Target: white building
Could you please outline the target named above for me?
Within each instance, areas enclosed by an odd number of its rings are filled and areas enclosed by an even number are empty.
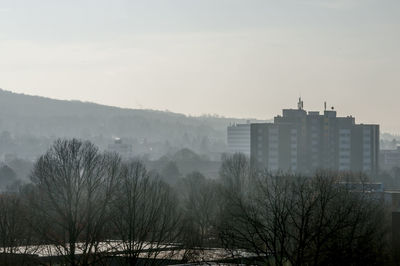
[[[228,152],[231,153],[242,153],[249,157],[250,157],[250,146],[251,138],[250,134],[251,130],[250,129],[250,123],[246,123],[248,124],[234,124],[230,126],[228,126],[227,131],[227,136]]]
[[[131,158],[132,156],[132,145],[127,143],[123,143],[123,142],[120,138],[116,138],[115,140],[114,138],[114,143],[108,145],[108,149],[107,150],[109,151],[118,153],[122,158],[127,159]]]

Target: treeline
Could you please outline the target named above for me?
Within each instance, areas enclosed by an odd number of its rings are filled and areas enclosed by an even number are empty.
[[[214,253],[222,250],[238,263],[269,265],[371,265],[394,264],[389,214],[381,200],[366,193],[351,192],[338,184],[338,176],[321,173],[310,177],[255,172],[246,157],[240,154],[224,157],[218,180],[207,179],[199,172],[190,173],[172,186],[164,182],[155,174],[149,172],[141,161],[124,161],[116,154],[100,152],[93,143],[74,140],[57,140],[48,151],[36,161],[31,177],[33,183],[23,186],[18,193],[0,195],[0,240],[2,265],[15,265],[16,254],[44,254],[49,257],[46,264],[87,265],[107,265],[112,257],[121,265],[166,264],[162,261],[199,262],[219,259]],[[38,257],[26,256],[17,263],[31,265],[43,263]]]

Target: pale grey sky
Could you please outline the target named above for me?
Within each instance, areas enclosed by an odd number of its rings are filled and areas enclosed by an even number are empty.
[[[336,107],[340,115],[354,115],[359,123],[380,123],[383,131],[400,132],[400,51],[400,0],[172,0],[34,0],[0,0],[0,88],[23,93],[62,99],[75,99],[131,108],[167,109],[176,112],[195,115],[211,113],[235,117],[271,118],[287,107],[295,107],[300,94],[304,100],[306,109],[322,110],[324,100]]]

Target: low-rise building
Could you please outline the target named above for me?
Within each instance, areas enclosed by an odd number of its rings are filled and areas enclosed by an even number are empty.
[[[380,164],[382,169],[385,170],[390,170],[394,168],[395,167],[400,167],[400,146],[398,146],[397,149],[394,149],[380,150]]]

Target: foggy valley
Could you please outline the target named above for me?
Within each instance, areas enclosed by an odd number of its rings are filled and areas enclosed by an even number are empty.
[[[73,266],[162,265],[269,265],[273,266],[400,265],[400,155],[399,91],[400,0],[296,0],[280,1],[258,0],[112,0],[51,1],[1,0],[0,5],[0,266],[69,265]]]

